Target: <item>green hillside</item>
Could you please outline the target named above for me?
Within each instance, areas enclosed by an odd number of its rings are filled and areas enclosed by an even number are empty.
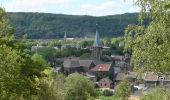
[[[20,37],[24,35],[25,34],[27,34],[29,38],[60,38],[64,36],[64,32],[66,31],[68,35],[68,37],[79,37],[95,35],[94,34],[96,27],[96,22],[98,25],[97,27],[99,32],[102,37],[106,37],[115,36],[115,37],[122,36],[124,32],[124,28],[127,27],[128,24],[136,24],[137,22],[137,18],[138,14],[136,13],[128,13],[120,15],[115,15],[98,17],[90,16],[67,15],[59,14],[37,13],[23,13],[19,12],[21,13],[8,13],[8,16],[10,21],[16,32],[16,36]]]

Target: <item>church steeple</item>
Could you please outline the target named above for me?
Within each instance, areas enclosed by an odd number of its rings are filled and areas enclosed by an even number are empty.
[[[64,39],[68,38],[67,37],[66,33],[65,31]]]
[[[93,47],[102,47],[99,35],[97,30],[96,28],[96,33],[94,42]]]
[[[92,47],[92,59],[96,60],[100,60],[102,53],[102,46],[99,35],[97,30],[96,28],[96,33],[93,46]]]

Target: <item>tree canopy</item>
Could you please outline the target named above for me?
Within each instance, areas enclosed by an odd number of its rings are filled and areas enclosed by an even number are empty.
[[[65,88],[65,92],[64,90],[65,96],[65,100],[86,100],[91,98],[92,97],[96,97],[98,96],[98,92],[97,91],[94,87],[91,81],[89,80],[85,77],[77,73],[73,73],[75,74],[71,74],[66,78],[64,86]]]
[[[169,0],[144,0],[146,1],[141,0],[137,0],[136,4],[141,8],[140,19],[141,23],[140,23],[137,25],[129,25],[126,30],[125,33],[125,49],[130,52],[132,52],[132,63],[136,69],[143,69],[143,71],[153,71],[157,73],[168,73],[170,70],[170,33],[170,23],[169,25],[170,19],[170,15],[169,10],[165,6],[169,4]],[[146,26],[142,23],[147,19],[150,19],[150,22],[148,26]]]

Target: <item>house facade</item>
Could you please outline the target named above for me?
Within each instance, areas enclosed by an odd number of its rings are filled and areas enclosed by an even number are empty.
[[[114,72],[112,64],[99,64],[97,65],[93,68],[91,70],[92,73],[96,75],[98,81],[99,80],[103,78],[108,77],[112,79],[114,75]]]
[[[109,88],[107,89],[113,88],[113,84],[112,80],[111,80],[108,78],[104,78],[100,80],[98,86],[99,84],[99,88]]]

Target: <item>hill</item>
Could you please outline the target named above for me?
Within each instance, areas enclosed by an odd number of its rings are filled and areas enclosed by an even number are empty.
[[[25,34],[27,34],[29,38],[33,38],[31,39],[38,38],[49,38],[47,39],[55,38],[59,38],[63,37],[65,32],[67,32],[68,37],[78,37],[89,36],[94,35],[96,28],[96,22],[98,25],[97,27],[99,32],[102,37],[109,37],[111,36],[118,37],[123,35],[124,31],[128,24],[136,24],[137,22],[138,14],[136,13],[127,13],[119,15],[102,16],[100,17],[88,16],[70,15],[57,14],[41,13],[22,13],[24,12],[13,13],[9,12],[8,15],[10,22],[15,29],[15,34],[17,37],[21,37]]]

